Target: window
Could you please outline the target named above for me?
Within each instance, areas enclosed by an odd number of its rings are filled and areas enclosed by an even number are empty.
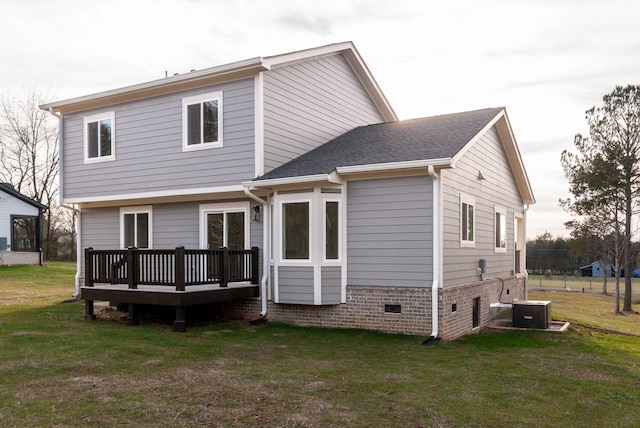
[[[234,250],[239,250],[249,248],[249,223],[248,221],[249,203],[221,203],[217,204],[208,204],[200,206],[201,231],[200,242],[201,249],[217,249],[223,247]]]
[[[277,219],[273,230],[276,235],[274,246],[275,256],[278,262],[288,262],[292,265],[306,264],[340,266],[344,253],[343,249],[344,243],[343,197],[341,188],[317,188],[298,191],[289,191],[279,192],[275,197],[275,215]]]
[[[496,205],[495,210],[495,252],[506,252],[507,242],[506,244],[507,237],[506,239],[507,234],[506,209],[502,207],[497,207]]]
[[[340,246],[339,201],[325,201],[325,237],[324,241],[325,243],[324,260],[336,260],[340,259],[340,254],[339,250]]]
[[[310,219],[309,202],[288,202],[282,204],[282,258],[288,260],[310,260]]]
[[[26,216],[11,216],[12,223],[11,250],[17,252],[29,252],[38,251],[39,239],[38,235],[39,231],[39,224],[38,217]]]
[[[460,195],[460,228],[461,232],[460,237],[461,246],[475,246],[475,200],[465,195]]]
[[[84,118],[84,139],[85,163],[89,163],[107,161],[115,159],[115,112],[109,112],[101,114],[89,116]]]
[[[152,248],[152,210],[150,206],[133,208],[121,209],[121,248],[133,247],[140,248]]]
[[[222,146],[222,92],[215,92],[186,98],[183,99],[183,151],[187,151],[218,147]]]
[[[215,249],[223,247],[234,250],[245,249],[245,212],[208,212],[206,215],[206,229],[207,233],[206,246],[209,249]]]

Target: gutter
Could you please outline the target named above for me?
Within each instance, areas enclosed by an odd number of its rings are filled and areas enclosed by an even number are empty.
[[[63,203],[63,189],[62,185],[63,179],[63,152],[62,147],[63,135],[63,115],[61,114],[55,113],[53,107],[49,107],[47,111],[58,119],[58,124],[59,170],[58,176],[59,182],[59,203],[61,207],[75,211],[77,215],[76,220],[76,261],[77,259],[76,273],[74,277],[74,290],[73,299],[79,299],[80,295],[80,280],[82,256],[81,245],[81,229],[80,225],[81,221],[81,210]],[[40,107],[44,109],[44,105]]]
[[[267,313],[267,282],[268,276],[270,255],[268,253],[269,246],[268,242],[269,236],[269,229],[267,226],[270,220],[269,215],[268,202],[252,193],[248,187],[244,187],[244,192],[246,196],[258,203],[263,207],[263,274],[261,280],[261,310],[260,315],[263,319]]]
[[[438,295],[438,290],[440,283],[440,232],[441,228],[440,221],[440,180],[433,165],[428,165],[428,173],[432,180],[433,186],[432,195],[433,204],[432,208],[433,212],[433,227],[432,231],[433,235],[432,264],[433,273],[432,286],[432,330],[431,337],[422,344],[428,345],[435,345],[438,340],[439,318],[438,304],[439,306]]]

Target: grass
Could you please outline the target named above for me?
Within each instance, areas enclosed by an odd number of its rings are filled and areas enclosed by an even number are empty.
[[[614,316],[612,307],[597,294],[532,292],[531,299],[552,300],[552,316],[577,323],[566,334],[530,331],[488,331],[453,342],[442,342],[432,347],[421,346],[423,338],[356,330],[342,330],[296,327],[275,322],[254,328],[243,321],[189,327],[186,334],[173,333],[167,325],[145,324],[133,328],[106,319],[84,322],[82,302],[67,302],[73,290],[73,266],[49,263],[46,268],[0,267],[0,427],[28,426],[75,427],[136,425],[142,427],[252,427],[406,426],[411,427],[592,426],[633,427],[640,418],[640,338],[620,333],[638,332],[638,315]]]

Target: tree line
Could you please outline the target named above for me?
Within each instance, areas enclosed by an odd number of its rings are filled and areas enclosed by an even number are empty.
[[[615,275],[616,313],[620,312],[619,303],[620,288],[619,273],[624,272],[624,300],[623,311],[632,311],[632,272],[636,267],[636,257],[633,243],[640,199],[640,85],[617,86],[613,92],[604,96],[602,104],[586,111],[585,116],[590,135],[576,134],[574,140],[575,151],[564,150],[561,155],[561,164],[569,183],[570,197],[559,201],[561,206],[577,218],[565,224],[574,240],[584,242],[590,249],[594,258],[602,262],[604,266],[612,266]]]

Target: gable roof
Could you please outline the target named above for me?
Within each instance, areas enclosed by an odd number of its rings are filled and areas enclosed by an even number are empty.
[[[354,173],[382,171],[396,169],[424,168],[430,166],[445,168],[451,168],[467,149],[491,127],[496,126],[524,203],[534,203],[534,197],[517,147],[504,108],[488,108],[479,110],[394,122],[390,122],[357,127],[265,174],[246,184],[255,187],[263,187],[300,182],[323,181],[339,181],[334,175]]]
[[[75,98],[44,104],[39,107],[54,113],[63,114],[109,106],[121,103],[203,87],[256,76],[261,72],[293,63],[305,61],[330,55],[343,55],[386,121],[397,121],[397,116],[352,42],[349,41],[267,57],[257,57],[165,78],[135,85]]]
[[[41,211],[47,211],[48,207],[16,191],[12,184],[4,183],[0,183],[0,191],[10,195],[37,208]]]

